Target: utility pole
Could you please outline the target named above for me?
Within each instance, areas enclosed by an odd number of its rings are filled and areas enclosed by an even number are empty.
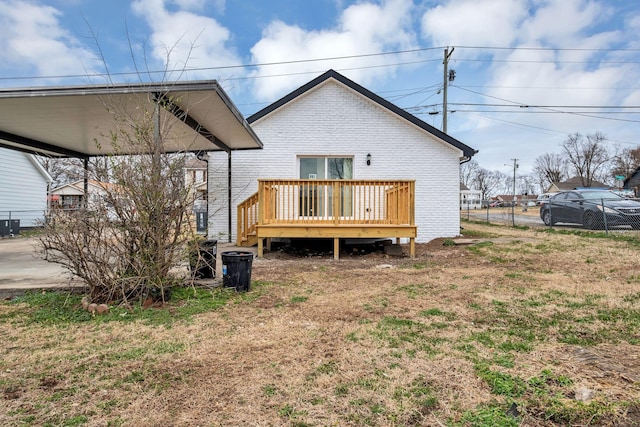
[[[447,133],[447,96],[448,82],[454,80],[455,76],[455,71],[451,69],[451,73],[449,72],[448,67],[448,63],[451,56],[455,49],[456,48],[452,47],[450,52],[448,47],[444,49],[444,56],[443,63],[444,67],[443,92],[443,116],[442,129],[444,133]]]
[[[513,162],[513,189],[512,210],[512,225],[515,226],[515,216],[516,194],[516,171],[519,165],[517,163],[519,159],[515,158],[516,159],[511,159]]]

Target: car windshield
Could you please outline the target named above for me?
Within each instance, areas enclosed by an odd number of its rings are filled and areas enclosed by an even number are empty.
[[[623,197],[609,191],[595,190],[593,191],[586,191],[580,192],[581,196],[588,200],[599,200],[604,199],[608,200],[613,199],[619,199]]]

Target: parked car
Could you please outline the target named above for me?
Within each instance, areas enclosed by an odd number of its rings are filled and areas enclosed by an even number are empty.
[[[584,189],[560,192],[550,197],[546,203],[541,204],[540,211],[540,216],[544,223],[550,226],[556,223],[569,223],[582,224],[585,228],[592,229],[603,228],[611,226],[628,225],[635,229],[640,229],[640,202],[622,197],[610,191],[604,190],[592,190]]]
[[[535,202],[536,205],[539,206],[547,201],[548,201],[548,199],[558,193],[545,193],[538,195],[538,196]]]

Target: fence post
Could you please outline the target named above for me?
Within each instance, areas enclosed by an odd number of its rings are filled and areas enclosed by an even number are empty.
[[[601,204],[602,208],[603,218],[604,224],[605,234],[608,235],[608,226],[607,222],[606,213],[604,202],[604,198],[601,199]]]

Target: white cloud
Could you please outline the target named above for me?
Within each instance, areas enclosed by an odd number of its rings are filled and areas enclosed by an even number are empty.
[[[432,40],[433,44],[437,46],[454,45],[489,46],[509,46],[516,37],[519,23],[527,16],[527,5],[525,1],[519,0],[453,0],[426,11],[422,18],[422,33],[425,38]]]
[[[513,47],[517,50],[456,49],[451,64],[458,72],[455,84],[463,87],[467,85],[488,96],[476,95],[454,88],[450,91],[449,101],[508,104],[512,101],[519,104],[556,106],[606,106],[630,104],[638,105],[639,95],[622,88],[629,87],[629,77],[639,73],[633,52],[607,51],[612,48],[633,46],[640,20],[616,15],[611,4],[604,0],[450,0],[425,12],[422,17],[422,35],[437,45]],[[483,113],[458,116],[454,113],[449,121],[450,128],[474,147],[482,150],[477,159],[485,165],[500,168],[508,158],[520,158],[525,169],[538,155],[558,150],[559,145],[569,133],[578,131],[585,134],[601,131],[615,139],[626,123],[610,119],[617,116],[597,113],[587,109],[556,107],[556,111],[581,111],[586,115],[603,117],[586,117],[572,113],[553,114],[547,109],[509,109],[511,114]],[[484,61],[492,58],[494,62],[486,68]],[[482,53],[483,62],[474,61]],[[547,50],[530,50],[535,47]]]
[[[204,6],[205,2],[205,0],[172,0],[171,2],[175,4],[182,10],[188,10],[197,11],[201,10]]]
[[[599,19],[607,14],[606,9],[596,2],[584,0],[548,0],[540,3],[533,16],[524,22],[519,32],[521,43],[542,42],[546,45],[556,47],[581,47],[577,44],[582,43],[585,35],[584,31],[593,26]]]
[[[152,53],[157,62],[171,72],[168,78],[177,78],[185,68],[208,68],[220,66],[240,65],[241,61],[233,48],[228,46],[231,36],[230,31],[212,18],[181,10],[175,11],[169,11],[165,0],[136,0],[131,4],[134,12],[145,19],[152,31],[151,38]],[[191,71],[186,74],[188,78],[211,78],[213,72],[216,78],[225,73],[219,71],[202,70]],[[178,5],[193,7],[198,0],[175,0]]]
[[[84,46],[66,30],[61,26],[59,19],[61,15],[60,11],[50,6],[39,6],[26,1],[10,0],[0,3],[0,44],[2,48],[0,52],[0,61],[18,72],[41,76],[82,75],[94,73],[96,68],[100,68],[92,51]]]
[[[407,49],[416,46],[411,25],[411,16],[412,4],[411,0],[388,0],[379,5],[371,3],[359,3],[351,6],[344,10],[335,28],[318,31],[311,31],[279,21],[271,22],[263,32],[262,39],[251,48],[252,63],[264,64],[306,59],[331,58]],[[255,79],[255,97],[261,100],[272,101],[285,92],[293,89],[310,80],[309,75],[290,75],[295,73],[316,72],[334,68],[344,70],[345,74],[365,85],[375,79],[388,76],[394,72],[393,67],[345,70],[352,67],[365,67],[392,63],[398,60],[390,55],[365,59],[361,58],[279,65],[275,66],[261,66],[251,74],[256,77],[280,74],[290,74],[285,77],[262,79]]]

